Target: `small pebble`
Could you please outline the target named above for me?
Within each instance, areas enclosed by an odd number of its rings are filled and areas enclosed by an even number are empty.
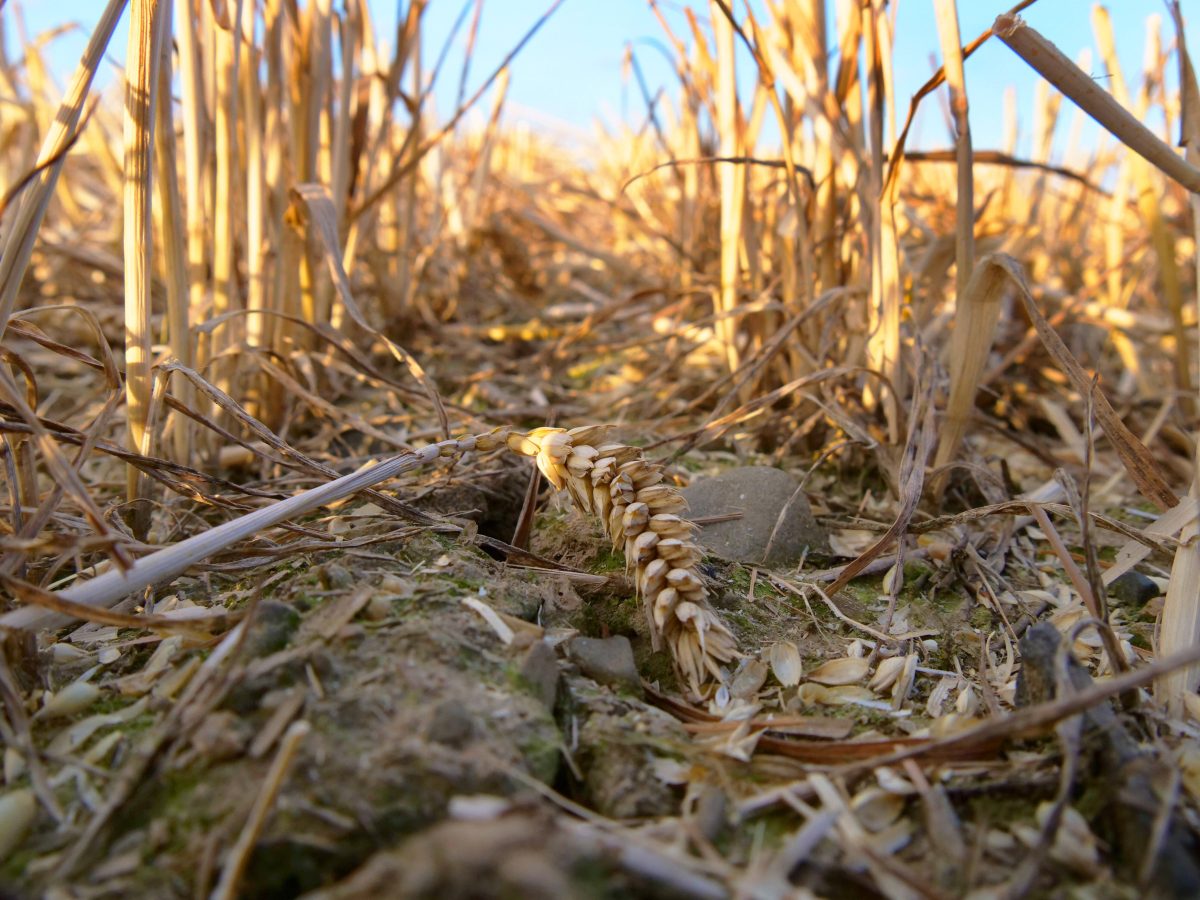
[[[827,532],[815,521],[809,502],[802,491],[797,493],[798,482],[788,473],[773,467],[751,466],[731,469],[709,479],[699,479],[682,492],[689,505],[689,517],[694,519],[740,513],[741,518],[704,525],[698,533],[697,540],[706,550],[720,557],[753,565],[781,566],[795,564],[809,552],[829,553]]]
[[[728,799],[723,789],[707,783],[700,788],[693,812],[694,821],[700,832],[710,841],[716,840],[726,825],[728,813]]]
[[[363,612],[363,616],[369,621],[378,622],[387,619],[391,612],[392,608],[392,597],[377,594],[369,600]]]
[[[476,726],[474,718],[461,702],[451,699],[440,702],[433,710],[426,732],[426,737],[429,741],[450,746],[462,746],[474,734]]]
[[[522,661],[519,674],[548,709],[553,710],[557,697],[559,674],[558,660],[552,647],[543,640],[536,640],[531,644]]]
[[[1148,576],[1136,571],[1128,571],[1116,578],[1106,591],[1119,604],[1141,607],[1153,599],[1159,596],[1161,592],[1156,582]]]
[[[300,624],[300,614],[292,605],[268,598],[260,600],[254,611],[243,646],[243,652],[250,658],[264,657],[285,648],[293,633]]]
[[[603,639],[576,637],[568,645],[568,652],[571,659],[579,668],[581,672],[599,683],[618,688],[628,689],[640,696],[643,690],[630,642],[625,636],[618,635]]]

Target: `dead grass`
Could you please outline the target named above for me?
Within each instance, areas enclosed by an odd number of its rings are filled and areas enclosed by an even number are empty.
[[[598,775],[572,756],[573,716],[600,716],[595,690],[571,673],[563,705],[543,711],[527,747],[466,742],[460,758],[425,736],[424,707],[352,719],[359,740],[380,715],[424,779],[472,772],[474,793],[504,795],[487,815],[569,835],[570,858],[601,865],[611,891],[647,884],[696,896],[873,893],[894,897],[1007,896],[1096,884],[1188,895],[1186,858],[1200,827],[1196,417],[1196,93],[1179,26],[1150,17],[1145,69],[1126,84],[1102,9],[1092,22],[1112,89],[1086,75],[1011,13],[966,47],[942,2],[944,66],[912,103],[949,85],[953,149],[913,152],[896,122],[889,4],[774,3],[760,19],[725,0],[693,5],[682,19],[656,3],[678,84],[648,102],[641,127],[599,134],[587,167],[502,119],[508,69],[476,74],[445,121],[430,112],[431,86],[471,62],[422,44],[423,2],[409,4],[396,36],[379,36],[365,4],[134,2],[126,81],[100,97],[90,88],[124,3],[112,0],[61,97],[33,39],[0,65],[0,246],[1,579],[8,593],[0,671],[5,790],[0,796],[0,872],[24,891],[102,883],[113,894],[139,885],[142,845],[170,860],[168,893],[253,891],[282,823],[316,842],[364,838],[350,811],[314,787],[342,703],[348,717],[370,683],[341,682],[360,632],[438,638],[430,697],[485,658],[487,698],[528,689],[530,647],[562,645],[576,629],[622,634],[657,682],[644,698],[611,699],[631,721],[681,720],[694,740],[641,735],[638,782],[678,805],[641,822],[614,822],[586,806]],[[837,559],[744,576],[688,558],[689,590],[710,599],[742,652],[705,659],[714,682],[689,698],[657,658],[654,622],[629,614],[617,575],[581,571],[529,551],[531,492],[523,529],[477,534],[483,514],[420,510],[423,495],[469,484],[471,502],[509,506],[511,471],[493,452],[509,432],[613,423],[645,469],[673,484],[746,462],[793,470],[831,532]],[[974,146],[967,125],[970,90],[970,54],[985,40],[1002,40],[1061,90],[1012,115],[1035,124],[1032,158]],[[252,782],[258,791],[195,830],[164,806],[142,823],[126,814],[164,772],[185,794]],[[1115,136],[1052,161],[1055,119],[1076,104]],[[408,781],[414,798],[388,842],[468,812]],[[283,607],[306,613],[297,641],[254,655],[248,636]],[[1184,155],[1141,124],[1157,108],[1190,139]],[[1129,600],[1115,576],[1135,566],[1164,600]],[[367,859],[372,847],[351,842],[359,856],[299,880],[315,889]],[[1064,638],[1059,649],[1023,657],[1042,620]],[[439,613],[419,610],[429,576],[454,603]],[[984,809],[979,796],[1020,794],[1036,782],[1027,803]],[[240,735],[222,780],[224,726]],[[591,528],[557,515],[568,545]],[[613,614],[582,615],[576,587]],[[465,4],[458,28],[476,29],[481,4]],[[1113,739],[1111,703],[1133,727]],[[497,583],[530,603],[497,601]],[[286,670],[286,690],[257,689]],[[380,597],[355,583],[368,568]]]

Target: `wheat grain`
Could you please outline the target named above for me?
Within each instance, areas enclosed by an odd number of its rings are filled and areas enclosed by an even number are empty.
[[[540,470],[558,491],[566,490],[577,509],[596,516],[615,549],[623,550],[628,568],[632,569],[655,650],[667,645],[682,676],[696,693],[710,677],[720,678],[720,664],[730,662],[737,654],[734,637],[708,603],[706,587],[696,570],[703,554],[693,539],[694,525],[680,516],[687,503],[676,489],[665,483],[661,465],[646,460],[639,449],[621,444],[599,443],[606,429],[602,426],[586,426],[569,430],[549,426],[507,436],[509,449],[535,459]]]

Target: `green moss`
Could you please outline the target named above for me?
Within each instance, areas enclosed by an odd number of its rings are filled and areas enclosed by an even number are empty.
[[[572,895],[585,900],[618,900],[633,895],[631,887],[625,879],[624,873],[614,869],[598,856],[586,858],[575,864],[570,870]]]
[[[752,576],[751,570],[741,566],[734,566],[725,574],[725,578],[729,582],[732,593],[740,593],[743,597],[749,592]],[[779,596],[768,580],[760,575],[754,582],[754,596],[757,601],[773,600]]]
[[[612,550],[608,547],[603,547],[589,567],[595,574],[607,574],[615,572],[624,572],[626,568],[626,562],[623,554]]]
[[[969,810],[968,816],[963,817],[969,820],[1009,824],[1020,822],[1033,822],[1038,804],[1046,797],[1024,791],[994,791],[970,795],[965,801]]]
[[[604,597],[584,604],[580,612],[579,630],[588,636],[597,636],[619,634],[634,638],[639,634],[640,616],[638,601],[634,598],[623,599],[610,597]]]
[[[214,777],[211,771],[205,771],[201,766],[167,770],[140,791],[135,801],[125,805],[114,821],[117,832],[125,832],[147,827],[151,821],[166,818],[170,823],[170,838],[164,850],[168,853],[184,853],[190,833],[205,829],[213,823],[213,816],[205,811],[204,804],[196,802],[196,791],[205,781]]]
[[[160,811],[174,818],[191,819],[198,813],[193,795],[195,791],[206,779],[209,775],[198,767],[187,769],[176,769],[165,772],[156,782]]]
[[[1100,814],[1113,801],[1113,795],[1110,784],[1106,783],[1093,783],[1077,797],[1073,805],[1084,818],[1090,821]]]
[[[561,754],[561,738],[556,728],[551,724],[548,730],[544,728],[532,728],[529,737],[518,746],[530,774],[544,783],[552,783],[557,775]]]
[[[975,628],[980,629],[984,629],[993,625],[995,618],[991,610],[981,605],[972,609],[968,618],[969,623]]]
[[[961,613],[965,605],[969,602],[969,598],[962,594],[946,591],[934,592],[927,595],[923,595],[918,599],[944,617],[954,616]]]
[[[103,694],[93,702],[86,712],[90,715],[101,715],[119,712],[136,702],[136,698],[113,692]]]
[[[311,595],[303,593],[299,593],[291,597],[289,601],[299,613],[303,614],[309,612],[321,604],[321,598]]]
[[[752,846],[758,846],[767,851],[781,846],[798,828],[796,817],[787,811],[769,810],[744,823],[742,827],[724,829],[715,842],[717,849],[725,856],[739,856]]]
[[[0,867],[0,881],[7,885],[13,885],[24,882],[26,875],[27,868],[39,855],[35,850],[23,849],[19,848],[10,854]]]
[[[463,592],[473,594],[477,594],[480,588],[485,586],[482,580],[466,577],[458,576],[451,574],[447,574],[444,579],[439,579]]]
[[[644,680],[651,683],[657,683],[661,689],[671,693],[677,692],[680,687],[676,677],[675,671],[670,653],[665,651],[654,652],[649,642],[639,642],[634,645],[635,657],[635,663]]]

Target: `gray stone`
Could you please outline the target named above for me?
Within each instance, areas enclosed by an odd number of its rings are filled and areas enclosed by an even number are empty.
[[[556,702],[559,677],[558,661],[555,652],[549,644],[542,640],[536,640],[528,649],[522,661],[519,673],[523,680],[548,709],[553,710]]]
[[[711,784],[703,784],[698,787],[690,818],[701,833],[710,841],[716,841],[726,824],[728,812],[728,799],[723,789]]]
[[[1118,603],[1133,606],[1140,607],[1162,594],[1157,584],[1153,579],[1137,571],[1129,571],[1117,577],[1107,589],[1107,594]]]
[[[698,534],[698,542],[712,554],[730,560],[752,565],[785,566],[798,562],[807,551],[828,554],[830,550],[826,532],[815,520],[807,499],[792,476],[778,468],[754,466],[731,469],[712,478],[699,480],[682,492],[689,503],[688,516],[693,519],[741,513],[741,518],[702,526]]]
[[[643,692],[631,644],[626,637],[618,635],[603,639],[576,637],[568,644],[569,656],[583,674],[602,684],[630,690],[639,695]]]
[[[426,733],[426,737],[429,741],[450,746],[461,747],[472,737],[476,730],[473,716],[459,700],[447,699],[437,704],[432,711]]]
[[[249,658],[265,657],[286,647],[301,621],[300,613],[291,605],[277,600],[267,598],[259,600],[253,611],[243,645],[243,652]]]

